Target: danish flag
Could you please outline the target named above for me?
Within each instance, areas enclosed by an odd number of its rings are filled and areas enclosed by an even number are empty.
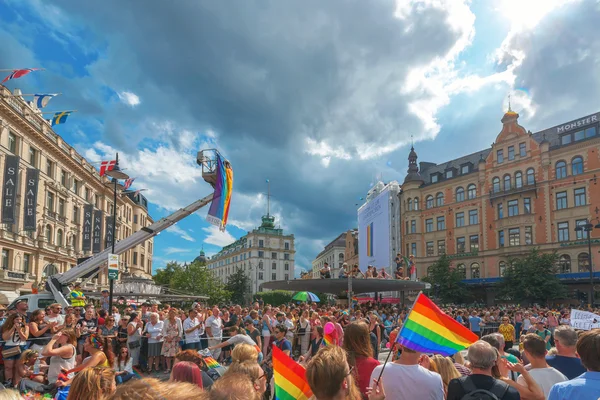
[[[99,175],[102,176],[104,176],[105,175],[107,171],[109,171],[113,170],[116,163],[116,160],[113,160],[109,161],[102,161],[100,167]]]

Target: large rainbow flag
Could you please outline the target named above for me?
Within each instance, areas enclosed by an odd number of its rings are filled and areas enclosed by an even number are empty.
[[[224,231],[227,223],[233,186],[233,171],[229,162],[223,160],[217,151],[216,171],[217,175],[212,202],[207,217],[207,221],[212,224],[219,227],[220,231]]]
[[[374,232],[374,223],[372,222],[367,226],[366,237],[367,237],[366,241],[367,257],[373,257],[374,252],[373,249],[374,245],[373,241],[374,237],[373,238]]]
[[[402,345],[419,352],[440,354],[444,356],[450,356],[468,347],[473,343],[478,340],[478,336],[439,309],[428,297],[421,293],[417,298],[413,307],[400,332],[397,341]]]
[[[272,346],[272,356],[275,390],[275,400],[308,400],[313,395],[305,376],[305,368],[296,362],[276,346]]]

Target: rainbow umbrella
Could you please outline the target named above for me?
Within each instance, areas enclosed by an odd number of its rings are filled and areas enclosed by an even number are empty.
[[[310,292],[299,292],[294,295],[292,299],[298,301],[302,301],[306,302],[309,301],[316,302],[320,302],[320,299],[314,293]]]

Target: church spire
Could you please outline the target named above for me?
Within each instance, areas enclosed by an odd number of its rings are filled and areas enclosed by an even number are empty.
[[[418,157],[413,145],[411,145],[411,150],[408,157],[409,165],[407,171],[408,173],[403,183],[412,182],[423,182],[419,172],[419,168],[417,163]],[[412,142],[412,137],[411,140]]]

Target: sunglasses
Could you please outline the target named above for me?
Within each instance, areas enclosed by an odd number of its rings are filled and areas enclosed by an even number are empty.
[[[257,381],[258,381],[264,378],[266,379],[267,378],[267,374],[266,372],[264,373],[260,376],[258,377]]]

